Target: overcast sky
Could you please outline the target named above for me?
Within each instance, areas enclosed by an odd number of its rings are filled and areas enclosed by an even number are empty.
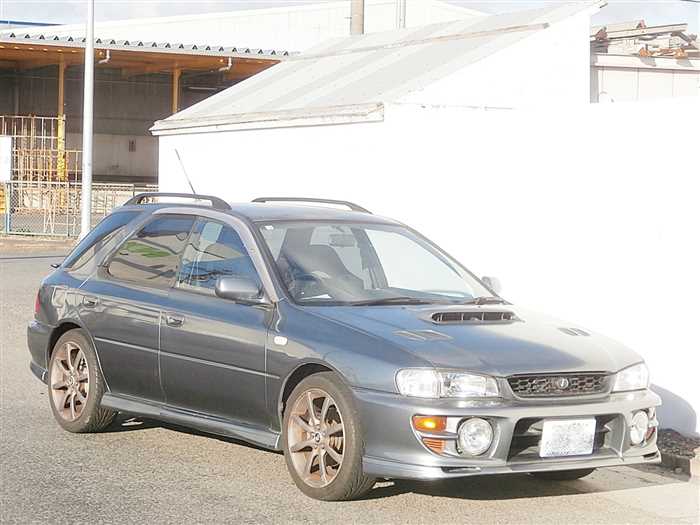
[[[113,20],[136,17],[159,16],[199,13],[310,3],[303,0],[122,0],[96,0],[96,19],[101,20]],[[639,19],[644,19],[650,25],[687,22],[692,32],[700,33],[700,0],[694,1],[674,0],[652,1],[609,0],[609,5],[598,15],[594,17],[593,24]],[[5,19],[28,21],[63,23],[74,23],[81,22],[84,16],[86,1],[82,0],[0,0],[0,20]],[[446,0],[452,3],[487,12],[497,13],[542,6],[555,3],[554,1],[504,0],[481,1],[465,0]]]

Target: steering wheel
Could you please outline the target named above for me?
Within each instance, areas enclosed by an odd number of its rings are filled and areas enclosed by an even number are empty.
[[[312,273],[305,272],[294,275],[289,286],[289,290],[296,299],[302,299],[311,297],[315,297],[323,295],[329,295],[329,290],[324,281],[324,277],[320,276],[316,272]]]

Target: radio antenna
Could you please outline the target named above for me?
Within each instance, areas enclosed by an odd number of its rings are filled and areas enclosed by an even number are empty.
[[[175,153],[180,164],[182,171],[193,194],[197,194],[193,186],[186,170],[185,167],[178,150],[174,149]]]

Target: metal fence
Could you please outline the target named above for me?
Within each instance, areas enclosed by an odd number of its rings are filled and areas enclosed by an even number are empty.
[[[4,184],[0,191],[4,196],[3,203],[0,207],[1,231],[6,234],[71,237],[80,234],[80,212],[82,188],[81,183],[59,182],[35,182],[13,181]],[[93,226],[113,209],[122,204],[137,193],[145,191],[157,191],[157,186],[140,186],[129,184],[111,184],[97,183],[92,185],[92,222]]]

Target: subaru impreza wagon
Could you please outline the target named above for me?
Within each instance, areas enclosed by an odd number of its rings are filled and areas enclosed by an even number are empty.
[[[579,326],[529,312],[500,297],[496,278],[477,278],[452,257],[411,228],[350,203],[315,199],[259,199],[252,203],[231,205],[216,197],[178,194],[141,194],[107,216],[43,282],[37,295],[35,318],[27,328],[32,372],[48,385],[50,407],[57,422],[69,432],[97,432],[109,426],[118,412],[175,423],[217,435],[231,436],[284,454],[290,475],[302,493],[323,500],[349,500],[366,494],[377,479],[440,479],[503,473],[526,473],[553,480],[577,479],[600,467],[658,462],[655,409],[661,401],[649,388],[648,371],[641,357],[624,346]]]

